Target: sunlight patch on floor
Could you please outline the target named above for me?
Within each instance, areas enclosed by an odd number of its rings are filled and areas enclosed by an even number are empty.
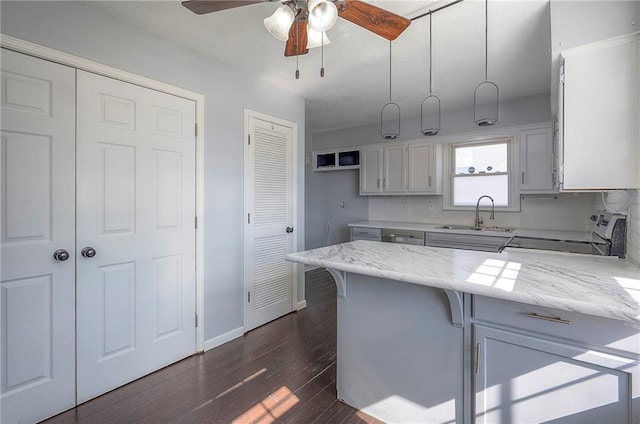
[[[266,368],[263,368],[250,376],[244,379],[240,382],[232,386],[228,389],[221,393],[216,396],[216,399],[220,398],[242,386],[244,384],[252,380],[262,374],[266,372]]]
[[[272,423],[287,412],[299,402],[299,398],[294,395],[287,387],[283,386],[274,392],[248,410],[243,414],[232,421],[232,424],[268,424]]]

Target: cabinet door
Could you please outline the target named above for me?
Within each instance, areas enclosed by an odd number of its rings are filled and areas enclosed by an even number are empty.
[[[554,190],[553,167],[553,141],[551,128],[542,128],[538,129],[523,131],[521,134],[520,155],[521,179],[520,192],[548,192]]]
[[[409,144],[408,149],[408,168],[407,191],[414,193],[429,193],[434,191],[433,186],[433,143],[429,143]]]
[[[639,55],[640,35],[634,34],[624,39],[616,39],[565,53],[564,73],[563,114],[563,190],[599,189],[619,189],[636,188],[640,186],[639,167],[638,118],[639,114],[638,89]]]
[[[632,406],[633,391],[637,391],[640,364],[631,360],[587,349],[516,333],[475,325],[476,358],[475,365],[475,411],[477,423],[538,423],[542,422],[565,423],[630,423],[639,420],[638,405]]]
[[[383,193],[381,172],[382,168],[382,147],[375,148],[363,149],[362,152],[360,175],[360,194],[368,194]]]
[[[399,145],[395,146],[383,147],[383,154],[384,158],[383,163],[383,185],[385,193],[401,193],[406,192],[406,145]]]

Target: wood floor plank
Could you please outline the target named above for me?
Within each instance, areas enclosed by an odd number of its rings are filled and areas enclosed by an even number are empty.
[[[204,423],[339,423],[350,424],[381,423],[336,399],[336,284],[326,270],[316,269],[306,273],[306,292],[307,308],[278,319],[208,352],[190,357],[81,405],[44,422],[48,424],[113,424]]]

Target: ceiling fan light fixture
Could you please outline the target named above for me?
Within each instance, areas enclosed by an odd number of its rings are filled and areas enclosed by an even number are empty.
[[[289,30],[295,18],[294,11],[287,4],[283,4],[269,17],[264,19],[264,23],[265,27],[273,36],[281,41],[287,41],[289,37]]]
[[[338,11],[336,6],[331,0],[310,0],[307,5],[308,9],[308,25],[314,30],[320,32],[325,32],[332,28],[336,21],[338,16]]]
[[[307,43],[307,49],[311,49],[325,45],[325,46],[332,43],[325,33],[314,30],[308,26],[307,29],[308,40]]]

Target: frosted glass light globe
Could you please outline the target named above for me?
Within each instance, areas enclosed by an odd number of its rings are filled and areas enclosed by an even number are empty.
[[[274,13],[272,16],[264,19],[264,24],[267,30],[276,38],[282,41],[287,41],[289,37],[289,30],[295,18],[293,10],[289,6],[282,4]]]
[[[336,22],[338,15],[337,8],[333,2],[328,0],[311,0],[308,4],[308,25],[314,30],[320,32],[324,32],[330,29]]]

